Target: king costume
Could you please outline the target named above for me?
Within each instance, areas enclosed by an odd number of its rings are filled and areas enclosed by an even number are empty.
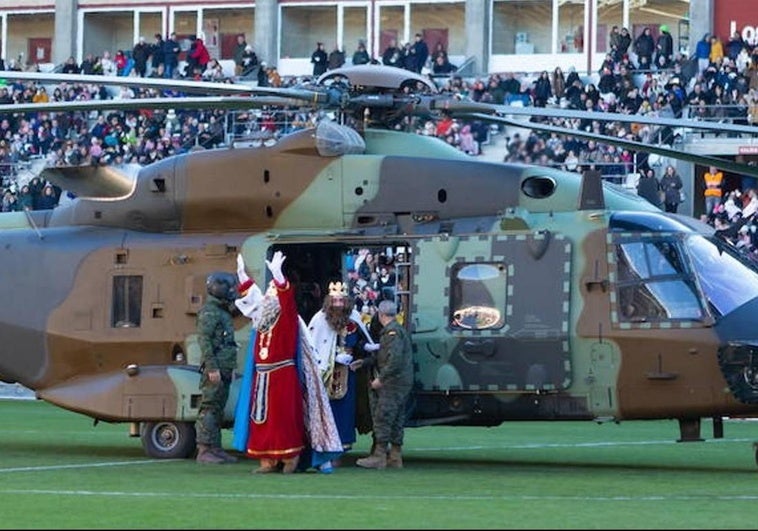
[[[345,284],[337,282],[329,284],[329,291],[323,307],[312,318],[308,326],[315,350],[314,354],[329,397],[329,402],[336,423],[343,449],[348,451],[356,441],[356,420],[360,392],[367,394],[367,385],[361,386],[355,372],[349,368],[349,364],[357,357],[364,344],[375,344],[358,311],[350,305]],[[334,307],[343,308],[347,316],[344,326],[337,330],[331,322],[327,312],[334,311]]]
[[[292,285],[278,272],[265,296],[250,278],[244,274],[244,264],[240,267],[241,257],[238,257],[238,275],[240,279],[240,291],[247,290],[235,303],[242,313],[250,318],[252,327],[245,370],[236,410],[233,447],[262,462],[257,472],[276,472],[282,463],[282,472],[293,472],[304,449],[309,448],[310,462],[304,465],[317,466],[341,455],[342,447],[312,353],[312,346],[304,324],[298,314]],[[278,261],[279,269],[284,258],[275,254],[273,262]]]

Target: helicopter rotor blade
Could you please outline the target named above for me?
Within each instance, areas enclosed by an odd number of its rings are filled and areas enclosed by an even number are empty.
[[[186,93],[221,94],[249,93],[254,92],[257,87],[240,84],[180,80],[174,79],[133,77],[75,74],[10,71],[1,71],[0,79],[22,81],[32,81],[43,83],[93,84],[111,86],[129,86],[180,91]]]
[[[637,114],[625,114],[609,112],[587,111],[568,109],[557,109],[528,106],[524,107],[452,100],[434,102],[434,109],[446,111],[457,114],[475,112],[489,114],[508,115],[529,117],[558,118],[618,122],[630,124],[638,124],[709,130],[714,129],[714,124],[706,121],[683,118],[670,118]],[[754,126],[723,123],[719,123],[718,127],[721,132],[730,133],[756,135],[758,131]],[[522,127],[530,127],[534,122],[530,121],[522,123]]]
[[[199,97],[167,98],[144,98],[55,102],[12,104],[0,105],[0,114],[7,113],[48,112],[64,112],[98,110],[118,110],[122,111],[148,109],[210,109],[244,110],[267,107],[298,107],[303,105],[303,101],[299,99],[263,96],[243,97]]]
[[[261,87],[237,83],[226,83],[153,78],[149,78],[75,74],[3,71],[0,74],[0,79],[24,81],[34,81],[44,83],[64,83],[140,87],[176,91],[184,93],[215,94],[223,95],[228,94],[247,94],[266,95],[297,99],[314,103],[325,103],[329,100],[324,92],[302,88],[291,88]]]
[[[627,149],[657,154],[666,157],[670,157],[707,166],[714,166],[732,172],[758,177],[758,168],[712,156],[691,154],[675,148],[641,142],[584,131],[554,126],[537,122],[531,122],[527,125],[511,118],[493,116],[479,113],[472,113],[466,115],[486,121],[519,127],[526,127],[549,133],[555,133],[564,136],[573,136],[589,140],[593,140],[601,144],[608,144]]]

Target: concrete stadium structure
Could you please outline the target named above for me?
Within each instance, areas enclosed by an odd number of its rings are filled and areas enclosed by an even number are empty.
[[[504,71],[532,72],[561,66],[564,70],[572,66],[579,71],[596,72],[608,48],[608,34],[613,26],[627,27],[634,37],[647,25],[656,35],[660,24],[668,25],[678,51],[691,54],[695,40],[705,32],[714,31],[714,21],[732,17],[744,28],[751,24],[736,17],[748,17],[751,10],[738,8],[744,0],[374,0],[209,0],[201,3],[193,0],[116,0],[110,3],[99,0],[20,0],[0,6],[0,57],[8,61],[19,61],[24,65],[61,63],[72,55],[79,63],[86,54],[101,55],[103,51],[130,50],[142,35],[151,43],[153,35],[175,32],[181,40],[193,35],[203,36],[213,56],[230,60],[238,33],[244,33],[261,59],[277,66],[283,75],[311,74],[310,55],[317,41],[323,41],[328,52],[336,45],[345,51],[348,61],[360,40],[365,41],[371,57],[379,57],[392,37],[400,43],[413,41],[414,34],[423,33],[431,51],[439,41],[447,49],[453,63],[464,67],[473,75]],[[733,20],[726,20],[720,32],[724,34]]]

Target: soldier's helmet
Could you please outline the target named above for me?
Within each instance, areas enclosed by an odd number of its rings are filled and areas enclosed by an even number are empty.
[[[206,280],[207,293],[221,300],[232,301],[236,299],[238,295],[237,286],[237,279],[235,275],[227,272],[214,272],[209,274]]]

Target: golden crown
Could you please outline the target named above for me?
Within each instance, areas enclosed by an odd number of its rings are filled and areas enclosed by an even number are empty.
[[[347,297],[348,293],[347,285],[339,281],[337,282],[330,282],[328,288],[329,296],[336,297]]]

